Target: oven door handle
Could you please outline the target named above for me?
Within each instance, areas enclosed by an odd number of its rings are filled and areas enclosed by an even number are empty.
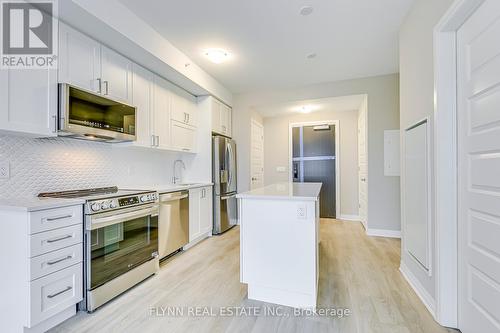
[[[90,222],[90,226],[86,226],[88,230],[93,230],[120,223],[133,219],[148,216],[158,216],[158,207],[151,208],[143,209],[142,210],[125,213],[120,214],[111,216],[103,217],[92,217]]]

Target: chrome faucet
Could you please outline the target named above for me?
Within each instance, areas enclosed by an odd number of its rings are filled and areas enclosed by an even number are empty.
[[[186,167],[183,161],[179,159],[174,161],[173,170],[173,175],[172,180],[173,184],[178,184],[176,183],[182,179],[182,170],[179,177],[176,176],[176,167],[177,163],[180,163],[183,169],[184,169],[185,171]]]

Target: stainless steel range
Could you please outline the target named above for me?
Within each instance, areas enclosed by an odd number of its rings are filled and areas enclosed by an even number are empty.
[[[158,249],[158,195],[155,191],[123,190],[114,187],[83,190],[43,193],[38,196],[43,197],[72,198],[82,198],[86,200],[84,209],[85,219],[85,271],[84,275],[85,297],[80,305],[80,309],[91,312],[108,301],[157,272],[159,268]]]

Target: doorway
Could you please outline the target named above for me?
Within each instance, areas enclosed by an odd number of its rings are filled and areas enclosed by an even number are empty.
[[[338,121],[324,121],[326,122],[303,123],[290,124],[290,180],[294,182],[321,182],[323,185],[320,194],[320,217],[325,218],[337,218],[339,209],[338,196],[339,181],[338,150],[339,134]]]

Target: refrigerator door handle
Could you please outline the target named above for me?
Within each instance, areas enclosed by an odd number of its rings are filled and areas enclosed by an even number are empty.
[[[232,173],[233,161],[233,156],[231,144],[227,144],[228,158],[229,162],[227,166],[226,166],[228,173],[228,187],[230,188],[232,184],[233,177]]]
[[[231,194],[233,195],[221,196],[220,199],[222,200],[226,200],[232,198],[236,196],[236,194]]]

